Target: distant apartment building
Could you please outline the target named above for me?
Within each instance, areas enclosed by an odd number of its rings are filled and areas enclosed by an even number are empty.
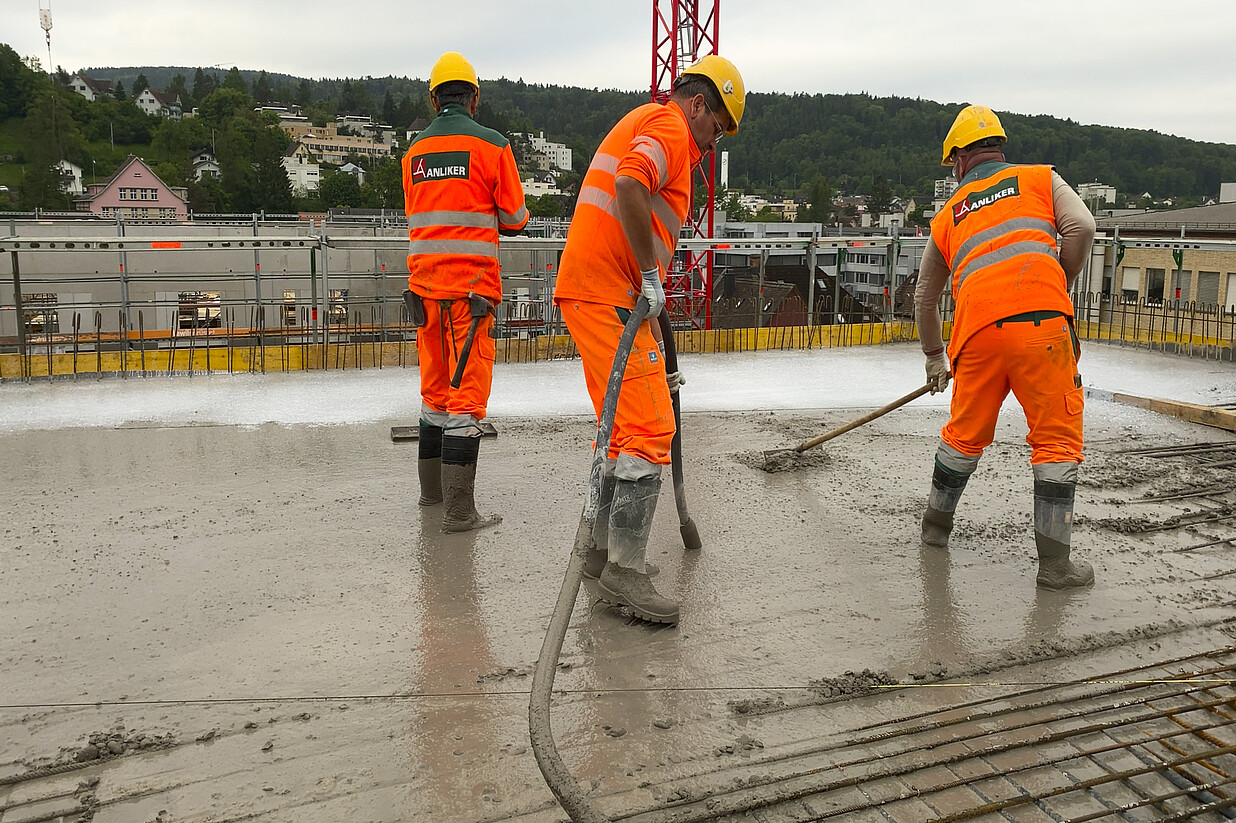
[[[282,161],[294,193],[299,196],[303,196],[318,189],[320,184],[320,166],[314,159],[312,154],[299,142],[294,142],[287,151]]]
[[[178,120],[182,118],[182,106],[179,95],[162,93],[147,87],[134,97],[134,101],[138,107],[148,115],[167,117]]]
[[[94,213],[105,218],[120,217],[127,220],[186,220],[188,216],[187,191],[182,187],[169,187],[138,157],[131,155],[107,181],[88,185],[85,195],[74,199],[76,211]]]
[[[72,196],[84,194],[85,190],[83,184],[83,168],[69,160],[61,160],[56,165],[61,177],[61,190]]]
[[[936,179],[934,186],[934,199],[947,200],[955,192],[958,187],[958,181],[952,178]]]
[[[554,142],[546,140],[543,131],[538,135],[526,134],[514,135],[523,139],[530,145],[533,156],[530,160],[540,171],[548,171],[552,169],[572,170],[572,150],[564,144]]]
[[[101,97],[106,97],[111,95],[113,91],[113,83],[110,81],[94,79],[79,73],[71,78],[69,82],[69,88],[92,102]]]
[[[1096,207],[1100,204],[1115,204],[1117,193],[1115,187],[1096,181],[1089,183],[1082,183],[1077,186],[1078,193],[1083,201]]]
[[[313,156],[319,162],[341,165],[347,162],[348,155],[354,155],[376,159],[388,157],[392,154],[393,144],[375,139],[369,135],[339,134],[339,123],[332,123],[319,127],[306,122],[283,122],[279,125],[295,141],[299,141]],[[349,125],[348,132],[353,129]]]

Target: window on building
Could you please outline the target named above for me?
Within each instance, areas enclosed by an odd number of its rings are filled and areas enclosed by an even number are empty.
[[[1166,269],[1147,268],[1147,280],[1146,297],[1148,304],[1155,305],[1160,305],[1163,301]]]
[[[1122,272],[1121,291],[1122,301],[1126,303],[1135,303],[1139,297],[1140,275],[1140,269],[1135,267],[1124,267]]]
[[[1198,271],[1197,294],[1196,298],[1197,302],[1205,304],[1218,304],[1219,298],[1220,272]]]
[[[1172,276],[1172,289],[1170,295],[1171,300],[1189,301],[1191,293],[1192,272],[1187,270],[1173,271]]]
[[[23,318],[27,335],[52,334],[59,332],[57,305],[58,301],[57,295],[53,293],[34,293],[23,296]]]
[[[348,289],[332,289],[330,292],[329,323],[333,325],[341,325],[345,324],[347,320],[348,302]]]
[[[222,322],[220,300],[218,292],[191,291],[178,293],[177,329],[220,328]]]
[[[291,290],[284,290],[283,295],[283,311],[282,313],[284,326],[293,326],[297,325],[297,308],[295,291]]]

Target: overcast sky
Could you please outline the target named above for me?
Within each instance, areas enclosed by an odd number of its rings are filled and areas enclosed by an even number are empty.
[[[1039,0],[1033,3],[962,3],[933,0],[885,0],[871,3],[773,0],[717,1],[722,7],[719,50],[738,65],[750,91],[871,94],[926,98],[946,103],[983,103],[997,110],[1065,117],[1084,123],[1150,129],[1206,141],[1236,143],[1236,0]],[[483,79],[501,77],[550,84],[646,91],[651,82],[652,0],[578,0],[423,2],[419,0],[295,0],[158,0],[0,0],[0,39],[21,54],[48,60],[38,8],[52,8],[52,63],[71,71],[88,66],[235,66],[316,78],[403,75],[425,78],[436,56],[449,49],[464,52]]]

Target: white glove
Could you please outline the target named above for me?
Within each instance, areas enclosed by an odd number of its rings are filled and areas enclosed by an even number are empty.
[[[927,383],[932,385],[931,394],[944,391],[948,386],[951,375],[949,369],[950,364],[946,352],[942,352],[927,357],[925,366],[927,379]]]
[[[687,382],[680,369],[679,371],[667,374],[667,381],[670,393],[674,394],[678,392],[679,388]]]
[[[665,296],[660,276],[659,268],[654,268],[646,271],[641,271],[642,283],[642,293],[649,303],[649,310],[646,316],[650,319],[657,317],[665,304]]]

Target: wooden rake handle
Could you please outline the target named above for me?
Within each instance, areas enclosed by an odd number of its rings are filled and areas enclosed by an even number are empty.
[[[906,404],[931,391],[933,385],[929,383],[916,389],[912,392],[888,404],[842,426],[826,433],[805,441],[795,448],[795,452],[801,453],[849,431],[874,420]]]

